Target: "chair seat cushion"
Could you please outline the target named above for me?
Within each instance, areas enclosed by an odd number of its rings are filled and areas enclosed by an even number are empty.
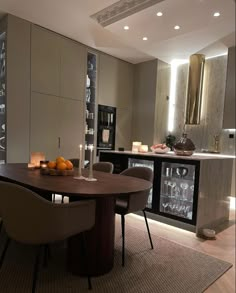
[[[125,215],[128,211],[128,200],[124,197],[125,198],[120,197],[116,199],[115,212],[115,213]]]

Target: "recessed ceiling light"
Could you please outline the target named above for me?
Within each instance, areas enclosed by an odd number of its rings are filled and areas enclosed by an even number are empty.
[[[158,16],[162,16],[164,14],[162,12],[158,12],[157,15]]]
[[[147,37],[143,37],[143,40],[146,41],[149,39]]]
[[[129,26],[125,25],[127,26],[124,26],[124,30],[129,30]]]
[[[174,28],[175,30],[179,30],[180,28],[179,24],[178,26],[177,24]]]
[[[220,12],[216,12],[212,15],[214,15],[214,17],[219,17],[220,16]]]

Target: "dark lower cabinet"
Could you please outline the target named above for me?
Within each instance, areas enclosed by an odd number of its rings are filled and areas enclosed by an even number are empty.
[[[100,152],[100,161],[108,161],[114,163],[114,173],[119,173],[129,167],[138,166],[145,166],[151,168],[154,173],[153,187],[149,196],[146,208],[149,212],[153,213],[182,222],[184,222],[192,225],[196,225],[197,212],[198,192],[199,178],[200,162],[196,160],[190,160],[186,159],[159,157],[146,154],[145,155],[128,152]]]

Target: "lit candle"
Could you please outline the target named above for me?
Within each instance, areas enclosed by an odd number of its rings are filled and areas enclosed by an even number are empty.
[[[145,153],[148,152],[148,145],[141,145],[139,148],[139,152]]]
[[[79,167],[78,176],[81,176],[82,174],[81,170],[82,166],[82,151],[83,147],[81,143],[79,146]]]
[[[32,170],[35,169],[35,164],[31,163],[28,163],[28,169]]]
[[[90,159],[89,168],[90,166],[89,171],[89,178],[93,178],[93,145],[91,145],[90,148]]]

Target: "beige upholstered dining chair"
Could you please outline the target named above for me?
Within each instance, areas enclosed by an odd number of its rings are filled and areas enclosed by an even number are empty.
[[[94,163],[93,166],[93,170],[98,171],[109,173],[113,173],[114,166],[113,165],[111,162],[96,162],[98,163]]]
[[[72,236],[91,229],[95,222],[95,207],[96,205],[94,200],[88,200],[59,205],[46,200],[34,192],[21,186],[11,183],[0,181],[0,214],[2,215],[3,225],[8,236],[0,261],[0,268],[1,268],[7,248],[11,239],[24,244],[34,244],[39,246],[34,268],[32,292],[35,292],[37,276],[38,275],[39,261],[42,246],[57,241],[64,240]],[[88,284],[90,290],[91,288],[91,283],[89,275],[88,277]]]
[[[151,246],[153,250],[153,245],[148,224],[145,209],[149,194],[149,190],[136,193],[132,193],[126,196],[122,196],[118,197],[116,201],[115,212],[121,215],[122,240],[122,267],[125,263],[125,215],[131,213],[136,212],[142,210],[144,216],[147,229]],[[127,169],[120,173],[120,175],[130,176],[140,178],[148,181],[153,182],[153,172],[150,168],[144,167],[132,167]]]

